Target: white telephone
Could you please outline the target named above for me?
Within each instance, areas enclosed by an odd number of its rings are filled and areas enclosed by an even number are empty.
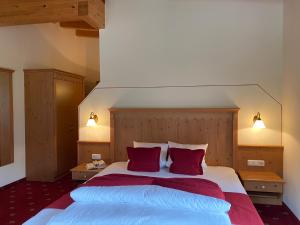
[[[106,164],[104,160],[101,160],[101,154],[92,154],[92,163],[90,163],[86,164],[86,168],[89,170],[96,169],[101,169],[106,167]]]
[[[105,161],[101,160],[95,160],[91,163],[87,163],[86,165],[86,169],[89,170],[97,169],[101,169],[106,167],[106,165]]]
[[[93,163],[94,167],[97,168],[105,168],[106,165],[104,160],[94,160]]]

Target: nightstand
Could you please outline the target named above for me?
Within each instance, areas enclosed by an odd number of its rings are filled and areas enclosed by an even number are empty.
[[[267,172],[245,171],[239,171],[238,173],[247,192],[250,197],[255,204],[281,205],[282,205],[282,200],[283,186],[284,182],[283,179],[273,172]]]
[[[88,180],[104,169],[105,168],[100,169],[96,169],[88,170],[86,168],[86,164],[84,163],[85,164],[80,164],[80,165],[72,169],[71,168],[72,175],[72,179],[75,180],[84,180],[84,181]]]

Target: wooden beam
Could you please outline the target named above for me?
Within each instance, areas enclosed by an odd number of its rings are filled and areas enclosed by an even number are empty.
[[[86,15],[84,17],[84,21],[86,22],[95,28],[99,29],[103,29],[105,26],[105,1],[101,0],[88,0],[87,12],[85,10]],[[86,0],[79,0],[79,2],[78,4],[82,6],[87,2]]]
[[[103,0],[0,0],[0,26],[9,26],[14,25],[33,24],[40,23],[57,22],[80,21],[84,21],[95,28],[99,29],[104,28],[105,20],[105,6]]]
[[[39,0],[2,0],[0,4],[0,26],[15,25],[29,24],[40,23],[55,22],[64,21],[71,21],[78,16],[78,5],[75,0],[47,0],[43,1]]]
[[[89,24],[84,21],[73,21],[69,22],[60,22],[60,26],[64,28],[71,28],[75,29],[88,30],[95,30],[95,28],[89,25]]]
[[[99,30],[76,30],[76,35],[80,37],[86,37],[95,38],[99,38]]]

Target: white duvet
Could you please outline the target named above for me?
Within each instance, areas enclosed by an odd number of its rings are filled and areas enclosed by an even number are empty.
[[[181,210],[177,212],[174,210],[165,210],[149,208],[143,209],[135,207],[134,209],[128,208],[124,208],[123,203],[118,206],[113,206],[98,204],[98,207],[92,207],[86,208],[73,204],[65,210],[53,209],[44,209],[34,217],[27,221],[22,225],[47,225],[54,216],[62,216],[66,210],[72,210],[72,207],[76,208],[80,207],[80,213],[72,212],[75,214],[70,221],[77,220],[74,218],[81,217],[82,221],[85,218],[89,222],[81,222],[82,225],[89,224],[92,219],[87,216],[81,216],[81,213],[85,215],[89,213],[96,213],[98,217],[101,217],[102,221],[107,223],[104,225],[115,225],[114,224],[122,225],[122,221],[120,213],[125,214],[129,217],[131,212],[135,215],[134,213],[138,213],[140,217],[144,217],[149,214],[153,215],[157,214],[153,220],[153,225],[157,224],[162,225],[176,225],[177,224],[184,225],[193,225],[192,218],[197,219],[197,225],[206,224],[204,223],[217,224],[212,221],[219,221],[224,219],[223,216],[217,216],[219,215],[198,213],[199,218],[189,215],[189,212]],[[223,192],[229,192],[246,193],[246,192],[232,168],[224,167],[215,167],[209,166],[204,170],[204,175],[195,177],[210,180],[218,184],[221,188]],[[117,173],[122,174],[139,175],[143,176],[160,177],[166,178],[177,177],[189,178],[191,176],[173,174],[169,173],[167,168],[162,168],[158,173],[140,173],[127,170],[127,162],[120,162],[112,164],[96,176],[101,176],[109,174],[113,174]],[[154,221],[156,218],[156,221],[164,220],[167,222],[159,223]],[[169,222],[175,220],[175,224]],[[60,218],[56,217],[57,223]],[[107,222],[107,218],[111,220],[110,222]],[[191,221],[186,221],[187,217]],[[94,222],[95,225],[100,223]],[[221,223],[217,223],[219,225],[223,225]],[[116,222],[112,221],[114,218]],[[185,220],[184,223],[181,219]],[[228,222],[222,223],[226,224]],[[142,224],[146,225],[146,223]],[[89,212],[94,211],[96,212]]]
[[[68,208],[51,219],[48,225],[169,225],[231,225],[230,220],[227,213],[230,209],[230,203],[223,200],[173,189],[152,185],[137,186],[97,187],[81,187],[72,192],[71,196],[75,202]]]
[[[120,205],[80,203],[74,203],[63,212],[55,216],[48,224],[55,225],[128,225],[227,225],[231,224],[229,219],[226,215],[202,212],[197,213],[175,209],[173,210],[163,210],[159,208],[145,207],[137,207],[130,205],[119,204]]]

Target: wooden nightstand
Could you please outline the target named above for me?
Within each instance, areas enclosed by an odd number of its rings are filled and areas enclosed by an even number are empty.
[[[80,164],[80,165],[72,169],[71,168],[72,175],[72,179],[75,180],[84,180],[84,181],[88,180],[104,169],[97,169],[87,170],[86,168],[86,164],[84,163],[85,164]]]
[[[254,203],[258,204],[281,205],[282,203],[283,183],[284,183],[283,179],[273,172],[267,172],[245,171],[238,171],[239,175],[248,194],[251,198]]]

